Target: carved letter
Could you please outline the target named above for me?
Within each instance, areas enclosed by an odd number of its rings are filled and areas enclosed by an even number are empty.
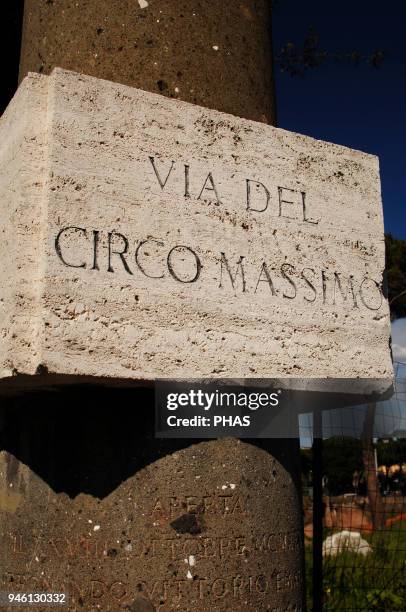
[[[302,197],[303,213],[303,221],[310,224],[318,224],[319,220],[315,221],[307,217],[306,200],[306,194],[305,192],[301,192]]]
[[[118,600],[119,601],[124,598],[127,592],[126,585],[123,583],[119,581],[113,583],[110,587],[110,592],[114,599]]]
[[[219,599],[224,597],[229,593],[226,580],[221,578],[218,578],[213,581],[211,589],[212,591],[213,596],[217,599]]]
[[[276,294],[272,279],[267,267],[266,262],[263,262],[261,269],[261,271],[256,285],[254,293],[257,293],[257,289],[260,282],[267,282],[270,288],[272,295],[275,296]],[[265,276],[265,278],[262,278],[263,273]]]
[[[216,197],[216,204],[219,205],[222,203],[219,197],[219,196],[213,177],[211,172],[210,171],[204,183],[201,191],[198,197],[198,199],[202,199],[201,197],[204,191],[206,190],[213,191]],[[209,180],[211,184],[211,187],[207,187],[207,183]]]
[[[93,265],[91,269],[94,270],[99,270],[98,261],[98,255],[99,235],[99,231],[95,230],[93,230]]]
[[[284,215],[282,211],[283,209],[283,204],[287,204],[294,205],[294,202],[283,199],[283,191],[289,191],[292,193],[296,193],[296,191],[290,188],[278,187],[279,201],[279,216],[282,217],[290,219],[294,219],[296,217],[290,217],[286,215]]]
[[[184,166],[185,170],[185,189],[184,196],[186,197],[190,197],[190,193],[189,189],[190,185],[190,169],[189,165],[185,164]]]
[[[153,167],[156,176],[160,186],[163,191],[165,187],[171,173],[176,162],[172,161],[171,166],[164,181],[162,180],[158,171],[155,164],[155,158],[151,156],[149,156],[149,158]]]
[[[375,311],[379,310],[382,304],[383,299],[382,288],[380,284],[374,280],[366,277],[361,283],[359,290],[360,297],[362,302],[367,309]],[[374,307],[366,303],[364,293],[363,291],[364,285],[368,281],[372,283],[378,291],[379,293],[379,305]]]
[[[257,212],[264,212],[268,207],[270,199],[270,193],[266,186],[262,183],[258,181],[254,181],[250,179],[246,179],[247,208],[245,209]],[[266,197],[266,203],[264,208],[253,208],[251,204],[251,183],[262,187],[265,193]]]
[[[315,287],[314,286],[306,276],[304,272],[309,271],[315,274],[315,273],[314,269],[308,268],[304,268],[301,273],[301,277],[312,291],[313,291],[314,295],[313,299],[307,298],[309,297],[304,296],[304,299],[309,302],[312,303],[316,300],[317,296],[317,292]]]
[[[90,590],[91,596],[92,598],[96,598],[98,599],[104,596],[107,588],[106,584],[104,582],[97,580],[91,580],[90,585]]]
[[[86,263],[79,264],[75,264],[69,263],[63,257],[61,248],[60,244],[60,240],[63,234],[71,230],[74,232],[82,233],[87,239],[87,233],[86,229],[78,227],[73,226],[69,226],[64,228],[60,230],[55,240],[55,249],[58,256],[63,263],[65,265],[69,267],[76,268],[87,268]]]
[[[197,281],[200,275],[201,270],[202,266],[201,262],[197,254],[190,248],[183,245],[179,245],[172,248],[168,254],[167,261],[168,270],[173,278],[179,282],[184,283],[192,283]],[[172,264],[172,257],[175,252],[183,249],[191,253],[195,259],[196,270],[195,274],[192,278],[188,279],[182,279],[176,274]]]
[[[333,301],[333,305],[337,304],[336,303],[336,288],[337,286],[342,297],[345,302],[347,301],[347,295],[348,291],[346,292],[343,290],[340,278],[340,274],[334,271],[334,280]],[[353,300],[354,308],[358,307],[354,290],[353,283],[353,276],[349,276],[348,289],[350,290]]]
[[[294,299],[295,298],[297,294],[297,290],[295,282],[292,279],[285,271],[286,268],[290,268],[290,273],[293,274],[295,270],[293,266],[292,265],[288,263],[284,263],[281,267],[281,274],[284,279],[288,281],[288,282],[294,290],[294,294],[292,295],[288,295],[285,293],[283,293],[283,297],[290,299]]]
[[[326,271],[322,270],[321,273],[322,277],[322,281],[323,299],[323,304],[325,304],[327,300],[327,282]]]
[[[228,273],[231,283],[233,289],[235,290],[235,286],[238,273],[241,272],[242,282],[242,292],[246,292],[246,285],[245,274],[243,264],[244,256],[240,256],[240,257],[237,263],[237,270],[234,276],[231,271],[228,261],[225,255],[225,253],[221,252],[221,262],[220,277],[220,281],[219,288],[223,287],[222,283],[223,275],[223,266],[225,267]]]
[[[140,249],[141,249],[143,245],[147,244],[149,242],[154,242],[160,246],[164,246],[163,242],[151,238],[141,241],[138,246],[135,253],[135,260],[137,265],[140,270],[146,277],[151,278],[163,278],[164,276],[164,272],[160,275],[153,275],[146,272],[144,267],[143,266],[140,262]]]
[[[115,254],[119,255],[125,269],[130,275],[133,275],[129,267],[125,258],[125,254],[127,253],[129,245],[127,238],[123,235],[117,232],[108,232],[108,272],[115,272],[111,264],[112,255]],[[124,242],[124,247],[122,251],[112,251],[112,242],[115,236],[119,237]]]

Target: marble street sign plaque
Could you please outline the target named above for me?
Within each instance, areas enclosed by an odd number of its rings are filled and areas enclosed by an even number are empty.
[[[31,74],[24,80],[0,122],[1,253],[0,370],[3,379],[46,372],[57,375],[149,380],[159,377],[371,377],[391,381],[392,369],[389,348],[390,319],[387,301],[383,294],[384,242],[378,159],[368,154],[107,81],[57,69],[49,76]]]

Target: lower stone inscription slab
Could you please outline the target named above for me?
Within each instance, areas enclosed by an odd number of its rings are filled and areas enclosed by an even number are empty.
[[[210,611],[256,612],[270,610],[282,612],[302,610],[303,572],[302,524],[299,495],[285,467],[265,451],[235,440],[199,443],[163,458],[131,477],[102,501],[82,494],[73,499],[64,494],[56,494],[31,473],[28,489],[23,485],[26,474],[13,472],[12,457],[8,463],[9,476],[3,480],[10,500],[6,508],[3,493],[1,501],[1,591],[49,591],[70,593],[69,610],[127,610],[145,612],[179,610],[183,612]]]

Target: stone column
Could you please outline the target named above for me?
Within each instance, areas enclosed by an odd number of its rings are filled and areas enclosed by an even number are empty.
[[[254,120],[274,124],[274,109],[270,30],[270,0],[229,0],[221,2],[213,0],[86,0],[26,0],[20,73],[20,80],[30,71],[47,74],[56,66],[136,87]]]
[[[296,456],[285,441],[273,441],[272,454],[263,448],[235,440],[209,441],[156,441],[151,438],[153,418],[153,400],[151,391],[71,387],[52,392],[29,394],[14,400],[7,411],[6,447],[10,452],[2,454],[0,502],[2,590],[68,591],[71,599],[68,610],[92,610],[146,612],[178,610],[193,612],[256,612],[260,610],[303,611],[302,530],[300,493],[294,482],[298,480]],[[111,409],[102,412],[102,398]]]
[[[69,610],[128,610],[146,612],[174,610],[252,612],[260,610],[304,611],[303,546],[298,441],[271,441],[259,444],[229,440],[195,443],[191,441],[165,443],[153,440],[153,397],[149,391],[76,387],[63,389],[26,394],[5,401],[4,448],[1,463],[0,509],[2,540],[0,559],[2,574],[1,590],[68,591],[71,595]],[[47,73],[59,66],[268,123],[274,122],[269,5],[268,0],[119,0],[26,0],[20,78],[30,71]]]

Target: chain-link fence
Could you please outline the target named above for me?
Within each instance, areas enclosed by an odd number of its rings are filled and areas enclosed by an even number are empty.
[[[348,610],[355,611],[406,611],[406,378],[399,377],[406,372],[404,364],[396,363],[395,393],[391,399],[380,403],[324,412],[321,417],[322,439],[320,446],[308,444],[313,437],[313,431],[305,418],[302,422],[302,438],[308,448],[302,448],[302,460],[308,603],[309,610],[332,612]],[[317,521],[317,513],[322,517],[322,526]]]

